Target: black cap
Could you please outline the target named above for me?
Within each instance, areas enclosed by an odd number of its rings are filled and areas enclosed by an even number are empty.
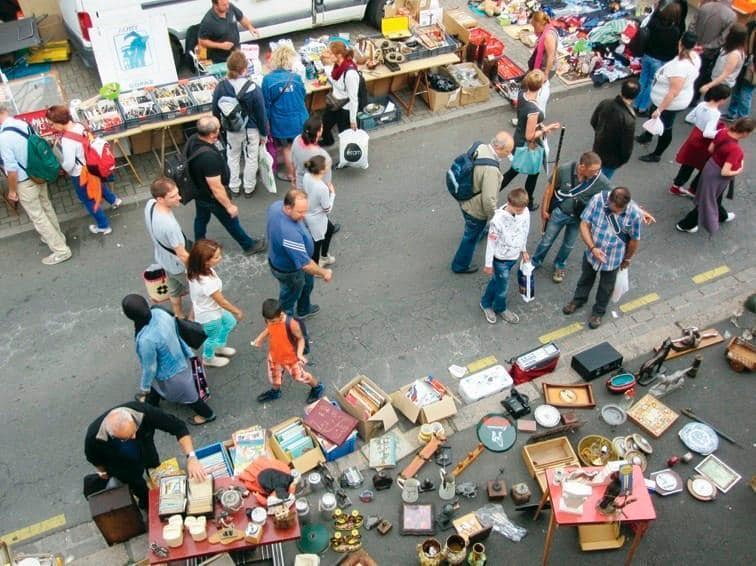
[[[687,31],[681,36],[680,42],[684,48],[689,50],[694,48],[698,40],[697,35],[693,32]]]

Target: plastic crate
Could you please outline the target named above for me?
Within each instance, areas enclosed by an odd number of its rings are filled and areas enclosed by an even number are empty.
[[[445,34],[445,44],[441,46],[432,49],[420,48],[405,55],[407,61],[415,60],[433,57],[443,54],[457,51],[459,44],[454,38],[447,34]]]
[[[115,101],[99,97],[94,98],[83,102],[76,108],[76,113],[80,121],[86,125],[89,130],[96,135],[105,136],[122,131],[126,128],[125,121],[118,105]]]
[[[200,462],[205,468],[205,463],[203,460],[216,454],[220,454],[225,470],[221,470],[213,474],[214,479],[223,478],[230,478],[233,474],[233,468],[231,460],[226,448],[222,443],[218,442],[195,450],[195,455]]]
[[[196,104],[190,96],[184,85],[180,83],[172,83],[156,87],[152,93],[158,108],[164,120],[170,120],[182,116],[193,114],[196,110]]]
[[[401,111],[399,106],[395,100],[389,96],[384,97],[380,97],[370,100],[369,103],[381,104],[385,109],[379,114],[368,114],[364,112],[358,112],[357,119],[359,128],[368,131],[373,130],[385,125],[399,121],[401,117]],[[386,107],[390,101],[393,106],[392,110],[386,111]]]
[[[118,105],[125,122],[126,129],[134,128],[145,123],[149,123],[161,120],[162,116],[156,105],[155,100],[151,93],[145,89],[138,89],[120,93],[118,97]]]
[[[487,42],[494,37],[493,35],[485,29],[478,27],[469,29],[469,36],[468,43],[475,45],[480,45],[484,40]]]
[[[195,112],[201,113],[211,110],[212,106],[212,98],[215,88],[219,82],[215,77],[209,76],[204,76],[190,80],[184,85],[194,103],[195,107]]]
[[[44,138],[50,138],[54,137],[56,133],[51,122],[46,117],[47,109],[17,114],[15,117],[29,124],[38,135]]]
[[[354,430],[342,444],[329,452],[324,451],[327,462],[332,462],[355,451],[356,449],[357,430]]]
[[[503,80],[515,80],[519,79],[525,75],[525,71],[518,65],[505,55],[501,55],[497,64],[497,75]]]

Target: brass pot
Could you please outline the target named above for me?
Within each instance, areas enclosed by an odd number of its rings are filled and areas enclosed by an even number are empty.
[[[417,545],[417,554],[420,566],[440,566],[444,557],[440,542],[434,538],[428,538],[422,543]]]
[[[448,537],[445,542],[444,553],[446,560],[450,566],[457,566],[463,564],[466,557],[467,544],[465,539],[459,535],[455,534]]]

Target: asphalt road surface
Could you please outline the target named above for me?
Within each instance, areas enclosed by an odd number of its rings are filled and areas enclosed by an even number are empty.
[[[502,360],[536,346],[538,336],[576,321],[585,322],[585,310],[567,318],[559,311],[574,290],[582,245],[573,252],[566,281],[559,287],[550,281],[550,265],[538,276],[536,301],[525,305],[510,285],[511,307],[522,317],[520,326],[486,324],[478,306],[485,275],[453,275],[448,268],[462,231],[462,215],[442,184],[449,162],[474,140],[489,140],[498,129],[512,130],[508,109],[455,120],[372,142],[369,170],[338,170],[335,175],[337,195],[333,218],[344,226],[331,247],[337,261],[332,284],[317,283],[313,298],[323,311],[308,324],[313,341],[312,369],[331,389],[361,372],[374,378],[388,391],[428,373],[446,377],[446,366],[492,353]],[[3,331],[0,343],[0,363],[5,389],[0,401],[0,509],[0,534],[64,513],[69,527],[90,518],[81,493],[81,479],[90,469],[82,454],[85,427],[101,412],[134,396],[139,375],[133,342],[133,328],[119,309],[124,294],[145,291],[140,276],[153,257],[143,226],[142,205],[129,205],[111,214],[114,232],[105,238],[89,234],[85,218],[64,224],[75,259],[50,269],[39,263],[46,251],[32,231],[2,242],[5,267],[0,275],[0,309]],[[677,233],[672,226],[692,207],[689,200],[665,193],[677,167],[669,162],[690,127],[679,121],[673,144],[660,165],[643,164],[635,157],[615,176],[615,182],[629,186],[635,198],[657,216],[657,224],[644,231],[639,253],[632,265],[629,300],[654,292],[667,299],[693,288],[691,276],[724,264],[738,270],[753,264],[754,168],[751,161],[738,182],[736,200],[726,205],[739,215],[714,238]],[[308,390],[285,380],[282,400],[262,407],[254,398],[267,387],[263,353],[246,346],[262,327],[260,308],[263,299],[278,295],[264,257],[246,258],[215,220],[207,233],[225,246],[226,257],[218,270],[224,281],[224,294],[247,311],[247,317],[229,339],[240,353],[226,369],[211,370],[212,404],[220,419],[204,428],[192,430],[196,447],[224,438],[241,425],[271,425],[300,412]],[[582,91],[550,102],[548,119],[561,121],[568,129],[563,157],[574,158],[591,146],[590,113],[601,98],[616,95],[615,88]],[[238,201],[243,224],[253,233],[263,233],[265,209],[276,197],[259,190],[252,199]],[[186,231],[191,234],[192,205],[177,213]],[[178,450],[171,438],[158,438],[163,457]],[[529,247],[533,251],[539,236],[535,217]],[[753,140],[746,143],[747,156],[755,156]],[[177,415],[188,416],[186,408],[170,407]],[[714,536],[725,535],[712,526]]]

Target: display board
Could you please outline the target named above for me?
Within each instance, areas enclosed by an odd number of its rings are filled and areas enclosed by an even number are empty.
[[[132,10],[127,12],[121,11],[114,13],[112,19],[100,20],[97,27],[92,28],[90,35],[99,74],[102,84],[113,82],[120,84],[122,91],[140,88],[151,85],[170,83],[178,80],[173,58],[164,15],[156,14],[148,16],[141,10],[136,12]]]

